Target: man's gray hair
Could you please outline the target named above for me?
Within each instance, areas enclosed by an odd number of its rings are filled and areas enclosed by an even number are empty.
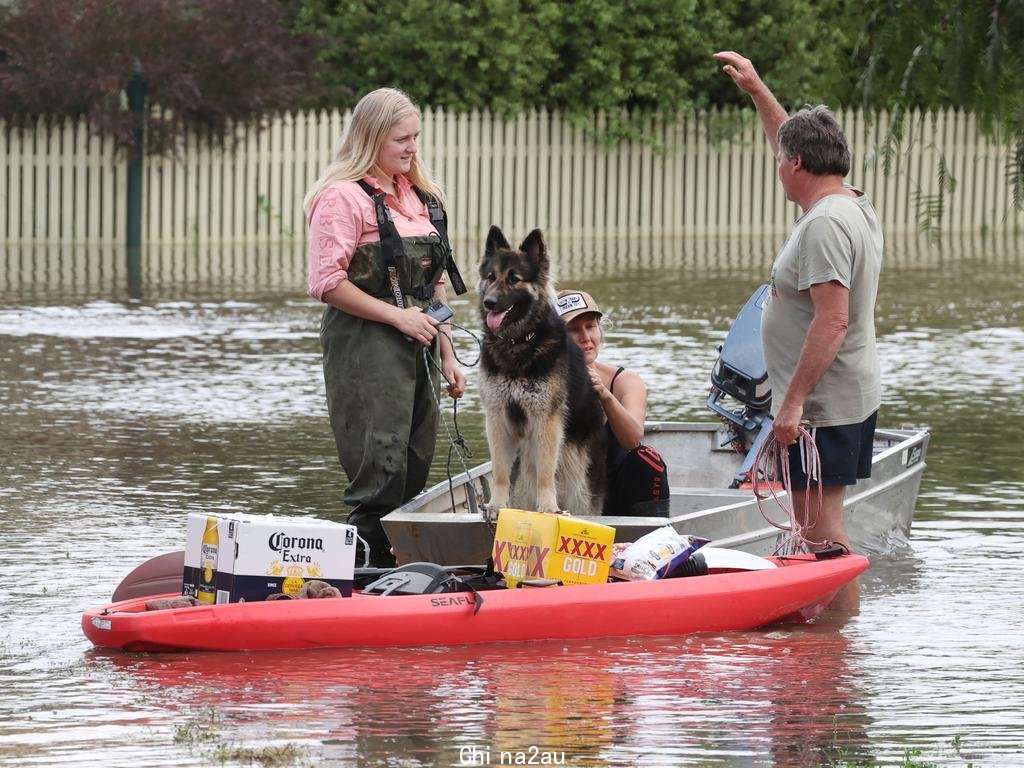
[[[833,175],[846,176],[850,169],[850,153],[846,137],[833,113],[825,105],[806,106],[787,119],[779,128],[777,136],[779,145],[786,157],[791,160],[800,155],[804,169],[815,175]]]

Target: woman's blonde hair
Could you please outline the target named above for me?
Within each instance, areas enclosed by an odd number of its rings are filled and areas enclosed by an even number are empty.
[[[342,181],[356,181],[368,174],[374,165],[381,147],[388,133],[394,125],[412,115],[420,115],[419,110],[404,92],[393,88],[380,88],[364,95],[356,106],[334,159],[308,190],[303,203],[307,219],[318,197],[329,184]],[[413,185],[439,200],[443,205],[445,201],[443,189],[432,177],[428,168],[423,165],[417,152],[413,157],[408,178]]]

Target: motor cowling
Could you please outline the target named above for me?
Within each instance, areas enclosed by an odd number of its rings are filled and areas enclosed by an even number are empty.
[[[770,285],[761,285],[750,297],[737,316],[720,350],[719,357],[711,372],[712,386],[753,410],[766,411],[770,408],[771,395],[760,335],[760,325],[763,308],[770,294]]]
[[[760,329],[762,313],[770,295],[770,285],[762,285],[754,291],[738,314],[724,342],[719,348],[719,357],[711,372],[712,388],[706,405],[721,417],[732,428],[723,445],[731,444],[738,452],[746,454],[729,487],[736,488],[749,481],[754,459],[761,444],[771,433],[770,409],[772,396],[761,341]],[[740,406],[729,408],[721,402],[730,398]]]

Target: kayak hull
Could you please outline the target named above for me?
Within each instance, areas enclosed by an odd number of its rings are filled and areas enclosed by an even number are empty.
[[[722,573],[657,581],[545,587],[407,596],[373,596],[357,594],[350,598],[239,603],[146,612],[144,596],[85,611],[82,618],[83,632],[95,646],[131,651],[258,650],[342,647],[428,646],[475,643],[600,637],[673,635],[750,629],[787,620],[806,620],[827,604],[838,590],[869,567],[866,557],[851,554],[820,561],[809,555],[779,559],[776,569]]]

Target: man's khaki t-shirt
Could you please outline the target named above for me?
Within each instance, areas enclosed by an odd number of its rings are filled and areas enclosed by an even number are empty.
[[[849,318],[847,334],[834,361],[804,403],[803,416],[812,427],[854,424],[863,421],[880,406],[880,384],[874,325],[874,307],[883,252],[883,238],[876,213],[866,196],[858,191],[857,198],[831,194],[819,201],[794,224],[794,229],[780,251],[773,266],[771,296],[764,309],[761,328],[762,341],[772,394],[772,415],[777,413],[784,400],[815,310],[808,289],[815,284],[837,281],[849,289]]]

